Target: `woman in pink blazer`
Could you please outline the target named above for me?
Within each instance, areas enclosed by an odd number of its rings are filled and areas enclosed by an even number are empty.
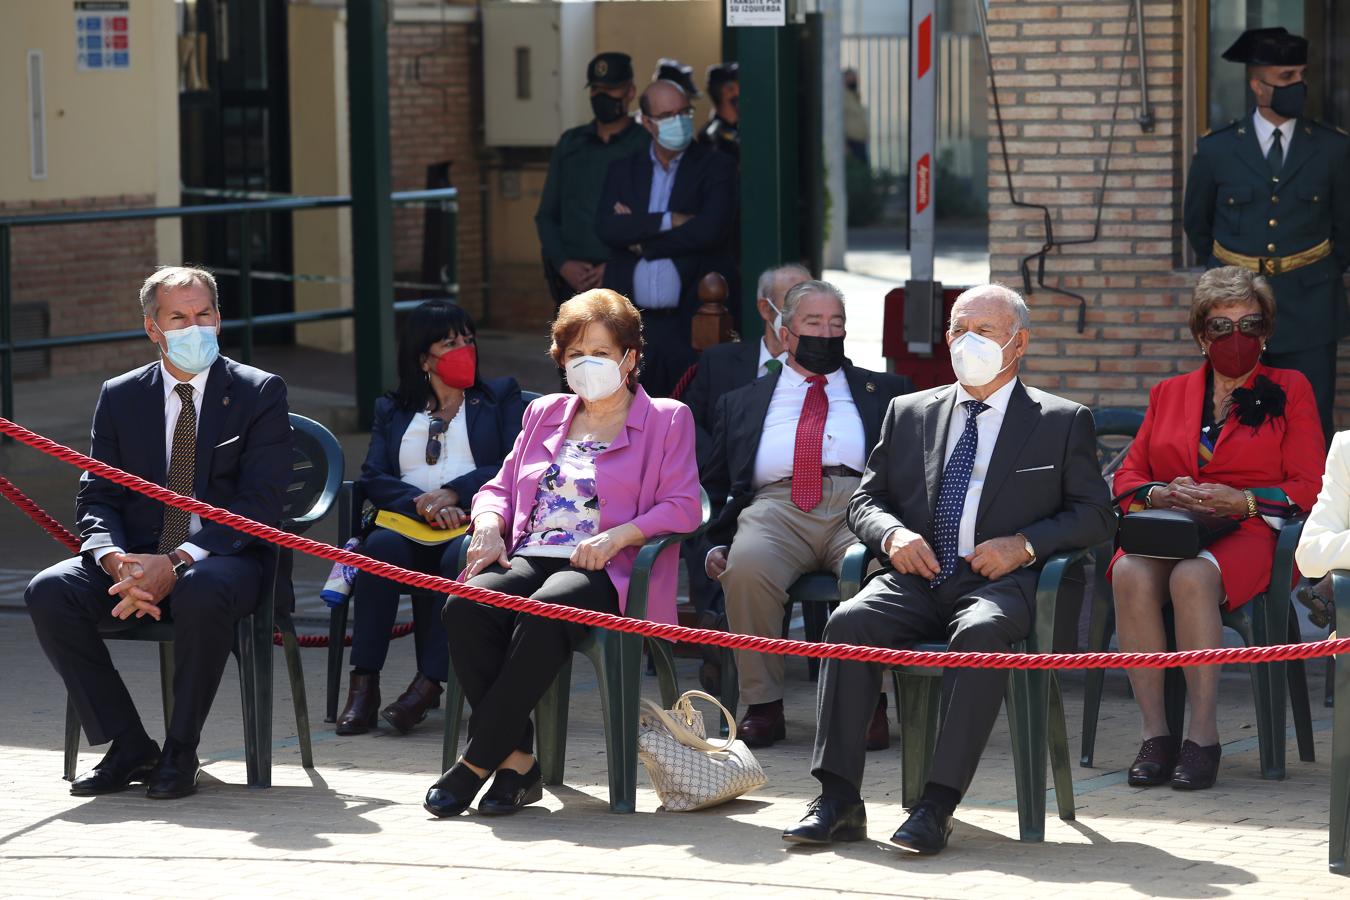
[[[701,508],[692,414],[678,401],[650,398],[636,382],[642,355],[641,319],[636,307],[616,292],[596,288],[564,302],[553,325],[551,355],[565,370],[573,395],[550,395],[535,401],[526,410],[522,430],[498,474],[474,497],[466,576],[474,586],[563,605],[623,614],[634,560],[643,543],[656,535],[692,531],[701,523]],[[485,814],[510,813],[542,797],[540,768],[533,755],[532,710],[586,631],[585,627],[517,613],[451,595],[443,611],[454,669],[473,709],[468,744],[462,757],[428,792],[424,806],[437,817],[458,815],[468,808],[492,772],[496,776],[477,807]],[[651,619],[674,624],[678,551],[671,547],[655,562],[649,595]]]

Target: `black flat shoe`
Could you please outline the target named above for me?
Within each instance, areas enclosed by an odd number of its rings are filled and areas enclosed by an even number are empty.
[[[75,778],[71,783],[69,792],[72,796],[83,797],[119,792],[128,788],[132,782],[146,782],[160,760],[160,748],[154,741],[149,741],[142,750],[127,751],[114,745],[93,769]]]
[[[911,812],[909,817],[891,837],[892,843],[917,854],[928,855],[936,854],[945,848],[953,828],[952,815],[941,813],[932,803],[920,802]]]
[[[1187,739],[1182,745],[1172,777],[1172,789],[1190,791],[1208,789],[1215,784],[1221,756],[1221,748],[1219,744],[1202,747]]]
[[[1159,786],[1166,783],[1170,780],[1178,758],[1178,742],[1176,736],[1164,735],[1143,741],[1140,749],[1128,772],[1128,782],[1130,786],[1143,787]]]
[[[456,763],[428,790],[424,800],[424,808],[433,815],[439,818],[458,816],[468,809],[486,781],[478,776],[464,764]]]
[[[194,750],[180,748],[167,739],[158,764],[148,780],[147,797],[151,799],[179,799],[196,793],[201,764]]]
[[[811,800],[806,813],[798,823],[784,830],[781,838],[790,843],[812,845],[826,845],[835,841],[850,842],[866,839],[866,815],[863,800],[847,801],[824,795]]]
[[[510,769],[502,769],[497,771],[491,785],[478,804],[478,812],[488,815],[504,815],[517,812],[526,805],[540,801],[542,797],[542,776],[539,764],[536,760],[527,774],[522,775]]]

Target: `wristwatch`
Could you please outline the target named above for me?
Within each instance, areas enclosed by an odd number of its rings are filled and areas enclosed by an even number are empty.
[[[1022,537],[1024,544],[1024,549],[1030,559],[1023,565],[1024,568],[1035,563],[1037,558],[1035,550],[1031,542],[1023,535],[1019,533],[1017,536]]]
[[[166,554],[170,561],[173,571],[176,580],[181,578],[191,566],[193,561],[187,553],[178,549],[176,549]]]

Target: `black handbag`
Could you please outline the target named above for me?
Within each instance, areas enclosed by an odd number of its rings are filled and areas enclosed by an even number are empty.
[[[1221,537],[1238,529],[1240,523],[1234,519],[1175,509],[1147,509],[1125,514],[1120,520],[1117,537],[1119,546],[1125,553],[1165,559],[1187,559],[1197,557],[1206,546]],[[1116,504],[1135,492],[1131,491],[1114,498]]]

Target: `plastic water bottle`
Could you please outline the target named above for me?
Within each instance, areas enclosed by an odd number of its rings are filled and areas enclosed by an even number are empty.
[[[332,567],[320,595],[327,606],[333,608],[343,605],[349,601],[357,571],[355,567],[335,562]],[[359,550],[362,544],[360,537],[352,537],[346,543],[343,549],[354,552]]]

